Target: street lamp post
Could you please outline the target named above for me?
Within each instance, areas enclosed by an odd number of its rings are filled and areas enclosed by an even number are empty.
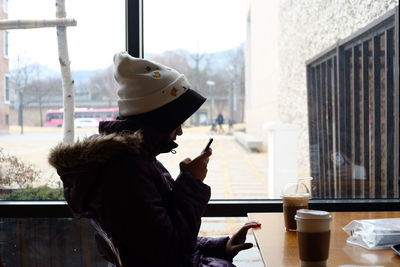
[[[24,121],[23,114],[24,108],[23,97],[23,93],[21,88],[19,88],[18,91],[18,101],[19,99],[18,106],[18,120],[20,127],[20,134],[24,134]]]
[[[214,117],[214,115],[213,117],[214,101],[214,93],[212,89],[215,85],[215,82],[211,80],[207,80],[209,81],[206,81],[206,83],[208,86],[209,93],[208,95],[211,101],[210,108],[209,107],[210,111],[210,117],[212,121]]]
[[[233,81],[232,83],[231,81],[231,86],[229,90],[229,116],[232,123],[236,121],[237,107],[238,103],[237,102],[237,95],[236,86]]]

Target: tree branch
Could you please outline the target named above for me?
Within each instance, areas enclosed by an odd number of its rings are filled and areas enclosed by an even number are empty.
[[[47,27],[51,27],[64,26],[64,27],[71,26],[76,26],[78,22],[74,19],[60,18],[59,19],[41,20],[0,20],[0,30],[17,29],[41,28]]]

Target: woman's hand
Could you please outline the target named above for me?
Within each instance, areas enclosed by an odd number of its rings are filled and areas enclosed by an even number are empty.
[[[250,228],[256,228],[261,226],[261,224],[257,222],[253,221],[247,223],[240,229],[230,238],[226,245],[226,253],[232,258],[237,255],[240,251],[248,249],[254,246],[252,243],[245,243],[247,233]]]
[[[181,162],[180,163],[180,170],[182,171],[186,171],[190,172],[193,176],[202,181],[205,179],[207,172],[207,166],[209,161],[209,157],[210,157],[212,153],[212,149],[208,148],[207,150],[202,152],[199,156],[192,160],[189,158],[187,158]]]

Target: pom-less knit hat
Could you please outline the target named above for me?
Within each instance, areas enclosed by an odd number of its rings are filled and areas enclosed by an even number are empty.
[[[119,98],[118,102],[120,117],[126,119],[134,119],[141,122],[142,124],[156,129],[164,133],[170,133],[192,115],[204,103],[206,99],[192,89],[190,84],[184,75],[173,69],[152,61],[144,59],[132,57],[126,52],[121,52],[114,55],[114,76],[119,85],[118,91],[117,91]]]

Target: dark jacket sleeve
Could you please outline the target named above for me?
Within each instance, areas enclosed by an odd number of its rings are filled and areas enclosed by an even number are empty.
[[[172,191],[173,201],[177,208],[193,227],[194,231],[193,234],[196,238],[192,241],[195,243],[196,241],[201,222],[201,217],[204,213],[211,194],[210,187],[197,179],[187,172],[182,172],[177,178]]]
[[[109,199],[104,201],[106,218],[110,218],[107,224],[122,249],[127,251],[121,251],[123,255],[131,255],[130,259],[123,259],[127,262],[134,262],[138,267],[141,263],[145,263],[149,266],[179,266],[185,258],[190,256],[196,245],[201,219],[210,197],[210,187],[195,178],[189,173],[181,173],[172,186],[164,178],[154,162],[137,161],[120,162],[118,167],[121,171],[117,174],[122,183],[113,190],[114,183],[106,186],[109,191],[120,190],[116,193],[121,197],[109,195]],[[127,220],[131,213],[134,220]],[[123,197],[125,195],[130,198]]]
[[[198,247],[198,248],[204,256],[208,257],[212,257],[225,259],[231,261],[232,261],[232,257],[226,254],[226,243],[228,242],[229,238],[230,237],[198,237],[197,243]]]

